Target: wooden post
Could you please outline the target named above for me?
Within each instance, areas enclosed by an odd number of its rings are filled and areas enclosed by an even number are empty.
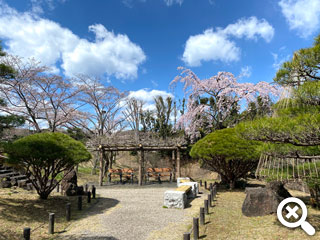
[[[181,177],[181,172],[180,157],[180,148],[177,148],[177,176],[178,178]]]
[[[85,184],[85,192],[88,192],[88,184]]]
[[[199,218],[194,217],[193,220],[193,230],[194,240],[198,240],[199,238]]]
[[[23,233],[23,239],[26,240],[30,240],[30,237],[31,229],[27,227],[28,228],[24,228]]]
[[[213,188],[213,193],[214,195],[213,196],[215,197],[217,193],[217,186],[216,184]]]
[[[202,180],[200,180],[200,187],[202,187]]]
[[[139,168],[139,180],[138,182],[139,186],[142,186],[143,182],[143,171],[144,155],[144,151],[142,148],[140,152]]]
[[[158,173],[158,183],[161,184],[162,183],[161,180],[161,175],[162,174]]]
[[[212,196],[210,193],[208,196],[208,203],[209,207],[212,207]]]
[[[54,218],[55,214],[53,213],[49,213],[49,224],[48,233],[50,234],[54,234]]]
[[[132,174],[131,172],[131,184],[133,184],[134,176],[133,172]]]
[[[89,190],[87,193],[87,203],[91,203],[91,193]]]
[[[202,207],[200,207],[200,223],[201,225],[205,225],[205,209]]]
[[[112,179],[111,178],[111,173],[109,171],[108,176],[108,183],[111,183]]]
[[[94,185],[92,185],[92,198],[95,199],[96,197],[96,189]]]
[[[173,179],[174,183],[176,180],[176,161],[175,154],[175,150],[172,150],[172,165]]]
[[[209,200],[204,200],[204,204],[205,214],[209,215],[207,214],[209,214],[208,201]]]
[[[71,217],[71,203],[67,203],[66,206],[66,220],[69,221],[70,221]]]
[[[103,154],[103,150],[101,145],[99,146],[100,156],[100,162],[99,169],[100,167],[99,174],[99,186],[102,186],[103,184],[104,167]]]
[[[183,236],[183,240],[190,240],[190,233],[184,233]]]
[[[213,185],[211,182],[209,185],[210,191],[212,189]]]
[[[204,185],[205,189],[207,189],[207,182],[205,180]]]
[[[82,196],[78,196],[78,210],[82,210]]]
[[[120,179],[120,183],[122,183],[122,172],[120,172],[119,175]]]
[[[59,190],[60,184],[57,184],[56,189],[57,192],[59,192]]]

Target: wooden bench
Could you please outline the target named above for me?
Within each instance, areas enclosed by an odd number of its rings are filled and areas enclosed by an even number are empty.
[[[119,176],[120,180],[120,184],[121,183],[123,182],[123,178],[124,176],[127,180],[131,180],[131,183],[133,183],[134,169],[128,168],[125,168],[121,169],[109,169],[108,172],[108,180],[110,184],[112,180],[112,177]]]
[[[150,179],[148,178],[153,177],[155,178],[156,181],[157,179],[160,184],[161,182],[161,177],[169,177],[170,182],[172,182],[172,169],[170,168],[148,168],[146,172],[146,180],[149,181]]]

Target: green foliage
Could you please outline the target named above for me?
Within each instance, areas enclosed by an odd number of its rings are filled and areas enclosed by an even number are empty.
[[[159,96],[153,100],[155,100],[156,111],[155,114],[156,115],[155,120],[154,128],[155,132],[159,133],[159,135],[163,138],[165,138],[171,135],[172,129],[173,127],[170,121],[170,117],[173,110],[173,105],[172,98],[168,97],[164,100],[162,96]]]
[[[295,145],[309,146],[320,145],[320,113],[319,115],[320,107],[320,82],[314,81],[316,82],[307,82],[297,88],[292,89],[292,98],[283,99],[273,106],[275,112],[273,117],[266,117],[250,121],[240,123],[236,128],[238,133],[247,139],[265,141],[283,143],[289,143]]]
[[[14,69],[13,69],[10,67],[2,63],[0,63],[0,79],[3,78],[12,78],[14,75]],[[5,52],[2,51],[1,40],[0,42],[0,57],[5,56]]]
[[[21,126],[25,123],[25,119],[23,117],[14,115],[8,115],[4,116],[0,116],[0,134],[2,133],[4,129],[7,129],[15,127]]]
[[[272,103],[270,99],[270,98],[264,100],[262,97],[258,96],[256,102],[250,102],[248,105],[248,106],[247,110],[243,111],[240,115],[241,120],[254,120],[254,119],[266,116],[270,116],[272,113]]]
[[[239,137],[236,133],[234,128],[225,128],[227,129],[218,130],[208,135],[194,144],[189,154],[194,158],[211,159],[214,157],[222,157],[226,161],[233,160],[235,159],[245,161],[258,160],[260,153],[257,149],[261,144],[255,141],[248,141]]]
[[[312,47],[308,48],[301,49],[295,52],[291,61],[284,62],[281,67],[278,71],[274,80],[276,82],[282,85],[292,85],[290,86],[300,85],[304,82],[311,81],[320,80],[319,72],[320,56],[320,35],[316,37],[316,38]]]
[[[218,130],[208,135],[193,145],[190,153],[191,157],[200,159],[202,166],[211,170],[218,172],[221,176],[223,182],[230,183],[230,187],[233,188],[236,180],[244,177],[256,167],[260,155],[259,148],[261,143],[254,141],[248,141],[239,137],[236,133],[234,128],[225,128],[227,129]]]
[[[77,127],[73,127],[75,128],[71,128],[67,129],[67,134],[74,139],[83,143],[85,143],[87,141],[88,137],[82,129]]]
[[[8,162],[12,164],[19,164],[24,165],[26,160],[30,164],[39,166],[40,167],[44,167],[49,166],[57,161],[61,162],[62,167],[70,167],[74,165],[90,159],[91,157],[90,153],[88,152],[83,144],[62,133],[49,133],[40,133],[27,136],[20,139],[12,143],[7,144],[5,147],[5,151],[9,156]]]
[[[5,145],[5,151],[8,155],[7,163],[16,165],[24,169],[27,175],[31,175],[35,180],[31,181],[42,199],[46,199],[57,184],[56,179],[61,180],[61,173],[64,171],[69,171],[75,165],[88,160],[91,158],[91,154],[86,149],[84,145],[80,142],[75,140],[69,136],[62,133],[54,132],[56,133],[49,132],[45,133],[41,133],[30,135]]]

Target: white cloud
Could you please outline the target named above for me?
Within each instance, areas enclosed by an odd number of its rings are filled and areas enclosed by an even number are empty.
[[[174,100],[174,96],[172,94],[165,91],[159,90],[139,89],[141,90],[134,91],[130,91],[127,97],[122,101],[119,104],[120,107],[125,107],[126,103],[126,99],[134,98],[138,100],[140,100],[144,103],[143,108],[143,110],[154,110],[156,109],[154,99],[159,96],[162,96],[165,100],[165,98],[170,97]]]
[[[255,17],[251,17],[247,19],[242,19],[238,20],[235,24],[230,24],[224,29],[222,31],[225,35],[232,36],[234,36],[238,38],[244,38],[257,40],[257,36],[263,38],[266,42],[270,42],[272,39],[274,35],[274,30],[272,26],[264,19],[259,20]]]
[[[148,89],[139,89],[141,90],[134,91],[130,91],[128,98],[134,98],[142,101],[148,103],[153,102],[155,97],[161,96],[164,98],[170,97],[173,98],[175,97],[170,93],[165,92],[167,91],[157,90],[151,90],[151,91]]]
[[[288,23],[291,30],[296,30],[301,37],[307,37],[314,33],[320,29],[320,0],[282,0],[278,3],[281,8],[282,12],[286,19]]]
[[[46,65],[51,66],[56,69],[56,64],[60,64],[66,75],[71,76],[74,74],[100,75],[105,74],[121,79],[136,78],[139,65],[145,61],[146,57],[142,49],[130,40],[127,35],[121,34],[116,34],[106,29],[102,24],[97,24],[89,26],[89,31],[93,32],[97,38],[92,42],[81,38],[68,29],[61,26],[57,23],[40,17],[28,12],[20,13],[0,1],[0,38],[4,38],[4,42],[7,47],[6,52],[24,57],[33,57]]]
[[[172,6],[173,4],[177,4],[181,5],[182,4],[184,0],[164,0],[164,2],[165,2],[167,6]]]
[[[252,18],[238,20],[235,24],[229,24],[225,29],[217,28],[216,30],[210,29],[205,30],[204,33],[198,35],[190,36],[186,43],[186,44],[182,59],[188,66],[200,66],[202,61],[215,61],[219,60],[225,62],[239,61],[241,51],[234,41],[230,39],[231,37],[242,38],[257,40],[258,37],[263,38],[266,42],[270,42],[274,35],[274,29],[265,19],[259,20],[255,17],[250,17]]]
[[[45,8],[47,11],[47,9],[51,11],[54,10],[58,2],[59,3],[63,3],[67,1],[65,0],[30,0],[31,4],[31,11],[35,14],[37,15],[42,14],[45,12]]]
[[[233,41],[228,40],[225,35],[215,32],[211,29],[208,29],[202,34],[197,35],[189,37],[186,43],[185,51],[184,51],[182,59],[187,65],[192,66],[201,66],[201,61],[220,60],[224,62],[228,62],[235,61],[239,60],[240,54],[240,50]]]
[[[245,78],[243,77],[249,78],[251,76],[252,72],[252,67],[250,66],[245,66],[247,67],[242,67],[239,75],[239,78]]]

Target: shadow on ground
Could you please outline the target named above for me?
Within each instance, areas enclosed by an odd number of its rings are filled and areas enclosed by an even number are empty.
[[[68,199],[62,196],[54,196],[47,200],[33,199],[28,199],[0,198],[0,206],[3,207],[0,211],[0,218],[8,221],[17,223],[22,222],[34,222],[43,223],[47,222],[48,216],[48,212],[55,213],[55,222],[59,223],[60,222],[65,221],[65,210],[66,204],[71,202],[71,211],[75,213],[75,212],[80,213],[77,209],[77,196],[73,197],[76,199]],[[99,212],[112,207],[116,206],[119,202],[118,200],[109,198],[98,198],[97,204],[90,204],[85,210],[87,215],[92,215]],[[95,207],[95,212],[90,210]],[[83,203],[86,199],[83,195]]]

